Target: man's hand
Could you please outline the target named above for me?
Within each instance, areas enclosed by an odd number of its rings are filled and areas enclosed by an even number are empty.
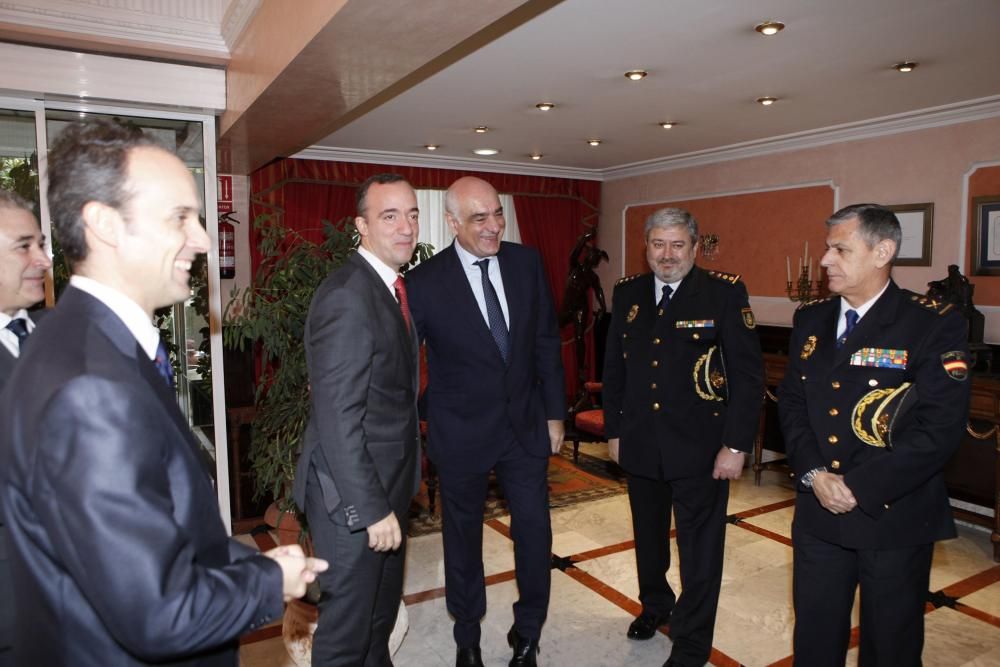
[[[734,453],[726,446],[720,448],[716,457],[713,469],[712,478],[718,480],[735,480],[740,478],[742,473],[745,461],[745,456],[744,452]]]
[[[369,548],[379,552],[395,550],[399,548],[402,542],[401,528],[397,519],[394,513],[390,511],[390,514],[381,520],[367,527],[369,539],[368,544]]]
[[[608,440],[608,452],[611,460],[618,464],[619,461],[619,448],[620,438],[612,438]]]
[[[562,447],[565,434],[565,424],[563,420],[548,420],[547,422],[552,454],[558,454]]]
[[[316,579],[319,573],[325,571],[328,567],[328,561],[318,558],[306,557],[301,547],[297,544],[280,546],[263,553],[263,555],[274,560],[281,568],[283,580],[283,595],[285,601],[301,597],[305,594],[307,585]]]
[[[842,476],[827,472],[819,472],[814,476],[812,486],[813,492],[823,507],[834,514],[840,514],[849,512],[857,506],[857,502],[853,494],[844,481]]]

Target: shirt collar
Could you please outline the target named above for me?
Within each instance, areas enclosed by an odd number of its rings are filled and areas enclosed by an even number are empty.
[[[89,294],[103,303],[122,321],[151,360],[155,358],[160,339],[160,332],[152,323],[144,310],[135,302],[117,290],[99,282],[81,275],[72,275],[70,279],[70,285]]]
[[[398,272],[384,262],[373,253],[360,245],[357,250],[360,255],[368,262],[377,273],[382,280],[390,289],[394,290],[395,283],[399,276]]]
[[[28,316],[27,310],[22,308],[16,312],[13,317],[7,315],[6,313],[0,312],[0,329],[5,329],[10,322],[15,319],[25,319],[27,323],[27,327],[30,332],[33,327],[33,322]]]
[[[852,307],[843,296],[841,297],[840,312],[840,317],[843,318],[846,312],[853,309],[857,312],[859,321],[868,312],[875,303],[884,293],[888,287],[890,281],[887,280],[886,284],[883,287],[875,296],[857,308]]]
[[[457,253],[462,264],[467,270],[471,268],[478,270],[475,263],[483,259],[488,259],[492,261],[497,260],[497,256],[478,257],[467,251],[456,238],[454,242],[454,246]]]

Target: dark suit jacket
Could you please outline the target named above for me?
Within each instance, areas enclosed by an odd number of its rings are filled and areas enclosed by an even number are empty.
[[[840,307],[839,296],[799,307],[795,315],[787,370],[779,391],[778,407],[788,455],[797,477],[821,466],[840,474],[858,501],[858,507],[846,514],[835,515],[824,509],[809,489],[799,486],[793,528],[850,548],[892,548],[914,546],[956,535],[942,471],[961,441],[966,422],[971,382],[959,369],[949,374],[945,366],[953,352],[968,362],[966,321],[954,306],[930,303],[926,298],[900,289],[892,281],[883,295],[862,318],[842,349],[836,349],[836,330]],[[892,449],[870,446],[857,436],[854,414],[860,400],[871,392],[898,387],[904,382],[915,383],[917,402],[892,424]],[[875,367],[852,355],[864,348],[905,351],[907,361],[898,367]],[[879,405],[876,401],[866,412],[871,416]]]
[[[418,384],[416,331],[407,331],[399,306],[377,273],[361,255],[351,253],[344,265],[326,278],[315,293],[306,324],[305,343],[311,390],[311,413],[296,474],[294,496],[299,508],[305,508],[305,492],[310,466],[315,468],[331,520],[354,530],[362,530],[394,512],[402,523],[408,504],[420,486],[419,437],[416,407]]]
[[[14,662],[18,665],[93,667],[148,665],[236,665],[236,636],[282,614],[282,575],[276,563],[228,539],[220,517],[213,484],[173,396],[129,330],[109,308],[86,293],[69,286],[46,321],[34,333],[0,399],[0,459],[3,477],[0,498],[9,536],[18,612]]]
[[[547,457],[551,452],[546,420],[565,418],[565,388],[559,335],[551,295],[537,250],[516,244],[502,242],[498,257],[509,314],[510,354],[505,365],[474,295],[453,244],[407,273],[411,309],[421,337],[428,346],[428,385],[425,393],[429,455],[437,466],[474,471],[490,470],[505,443],[498,441],[512,430],[522,447],[533,456]]]
[[[11,646],[14,634],[15,612],[15,602],[13,598],[12,583],[8,561],[6,532],[0,516],[0,654]],[[14,366],[18,358],[13,356],[5,346],[0,345],[0,391],[2,391],[8,379],[13,372]],[[28,313],[28,317],[37,325],[48,311],[42,310]]]
[[[678,287],[663,317],[658,316],[652,272],[620,279],[614,291],[612,318],[607,340],[603,380],[603,404],[608,438],[620,437],[620,465],[631,474],[656,478],[661,469],[666,480],[710,474],[722,445],[749,452],[756,434],[763,391],[763,366],[760,345],[745,287],[734,275],[706,271],[695,265]]]

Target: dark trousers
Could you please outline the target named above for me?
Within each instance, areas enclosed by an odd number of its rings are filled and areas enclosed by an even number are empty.
[[[519,599],[513,606],[515,628],[522,637],[538,639],[547,613],[551,584],[551,549],[552,537],[548,501],[547,471],[548,459],[529,455],[513,441],[493,467],[510,510]],[[486,598],[482,552],[484,509],[490,472],[456,470],[443,461],[437,463],[442,504],[442,529],[444,552],[447,609],[455,621],[453,634],[458,648],[477,647],[480,641],[480,621],[486,611]]]
[[[794,561],[793,598],[796,619],[794,633],[794,665],[801,667],[842,667],[846,661],[851,627],[851,614],[856,588],[860,585],[860,630],[859,667],[908,667],[920,665],[923,645],[925,600],[928,591],[933,544],[895,549],[851,549],[823,541],[797,528],[793,532]]]
[[[671,657],[682,665],[701,665],[709,660],[721,585],[729,482],[716,480],[709,476],[665,481],[629,475],[628,490],[633,522],[640,600],[643,610],[664,617],[670,613],[670,627],[673,646]],[[681,594],[679,600],[667,582],[666,573],[670,564],[670,548],[671,508],[675,514],[677,525],[676,535],[680,561]]]
[[[316,554],[330,562],[330,568],[319,576],[321,591],[318,626],[313,639],[312,664],[316,667],[391,667],[392,663],[388,650],[388,640],[395,623],[401,597],[405,556],[406,513],[395,510],[404,538],[403,544],[395,552],[375,552],[368,547],[368,533],[364,528],[353,533],[345,526],[332,522],[327,514],[318,481],[311,469],[306,494],[306,513]]]

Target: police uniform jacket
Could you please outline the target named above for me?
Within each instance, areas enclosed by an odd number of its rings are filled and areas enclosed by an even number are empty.
[[[607,437],[620,437],[619,462],[629,474],[663,479],[677,479],[710,473],[721,445],[749,452],[756,434],[763,389],[763,367],[759,341],[746,290],[738,276],[694,267],[682,281],[661,316],[657,303],[652,272],[621,279],[616,286],[603,375],[603,395]]]
[[[858,502],[858,508],[838,516],[824,509],[810,490],[799,484],[793,528],[849,548],[896,548],[917,545],[956,536],[942,470],[962,439],[969,402],[967,323],[955,307],[899,288],[891,280],[886,290],[856,326],[840,350],[835,345],[841,300],[836,297],[802,305],[795,313],[787,371],[779,389],[778,406],[788,456],[798,478],[819,467],[841,474]]]

